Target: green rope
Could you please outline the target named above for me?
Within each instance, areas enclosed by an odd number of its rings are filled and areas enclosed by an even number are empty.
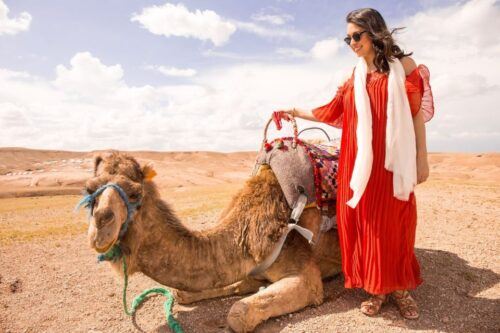
[[[115,244],[114,244],[112,248],[105,253],[101,254],[97,257],[98,263],[104,261],[110,261],[114,262],[118,260],[122,257],[122,251],[119,245]]]
[[[184,333],[179,323],[175,319],[172,313],[172,309],[174,301],[172,294],[168,290],[159,287],[155,288],[148,289],[144,291],[138,296],[133,300],[130,312],[127,308],[126,293],[128,285],[127,265],[126,263],[125,256],[122,257],[124,277],[123,300],[123,304],[125,313],[129,316],[134,315],[138,306],[143,302],[149,294],[157,293],[158,294],[164,295],[167,299],[164,304],[164,308],[166,316],[166,320],[168,325],[173,332],[178,333]]]

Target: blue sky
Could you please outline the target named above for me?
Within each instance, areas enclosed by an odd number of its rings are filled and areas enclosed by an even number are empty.
[[[338,83],[357,59],[341,42],[345,32],[345,15],[354,8],[371,7],[380,10],[390,27],[407,26],[406,32],[397,37],[405,49],[414,52],[414,60],[429,67],[436,100],[436,117],[427,125],[429,151],[499,151],[500,137],[493,103],[499,96],[499,70],[500,42],[498,34],[484,38],[484,31],[500,31],[498,0],[446,1],[329,1],[297,0],[253,1],[74,1],[0,0],[0,129],[3,133],[0,146],[24,146],[34,148],[84,150],[107,148],[161,150],[210,150],[229,151],[258,149],[262,127],[272,110],[294,106],[308,108],[323,104],[331,98]],[[173,26],[168,26],[161,17],[179,17]],[[339,136],[339,132],[324,125],[333,134]],[[481,64],[472,66],[472,59],[477,59]],[[304,121],[301,126],[312,125]]]
[[[29,33],[1,37],[0,66],[48,77],[52,76],[54,66],[66,62],[78,51],[88,51],[99,56],[102,61],[109,64],[120,63],[127,73],[127,81],[132,84],[145,84],[170,82],[166,78],[149,73],[141,68],[144,64],[158,63],[167,63],[177,67],[191,67],[202,68],[227,62],[227,59],[214,59],[203,55],[203,51],[217,49],[217,51],[259,56],[265,59],[271,55],[276,47],[288,47],[311,48],[317,40],[333,36],[341,37],[345,29],[344,17],[352,8],[373,7],[381,11],[388,21],[413,14],[427,6],[416,1],[240,1],[185,1],[181,2],[189,9],[213,10],[223,17],[241,21],[252,21],[251,16],[260,12],[288,14],[293,16],[293,28],[303,34],[303,39],[294,40],[278,38],[266,39],[244,32],[237,32],[228,44],[215,48],[211,43],[187,38],[160,38],[139,27],[137,23],[130,21],[132,13],[140,12],[142,8],[167,3],[163,1],[74,1],[37,1],[9,0],[5,1],[14,17],[25,10],[33,16]]]

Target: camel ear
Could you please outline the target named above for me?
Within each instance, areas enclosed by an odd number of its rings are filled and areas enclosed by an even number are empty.
[[[144,176],[144,180],[149,181],[151,181],[157,174],[157,172],[155,171],[152,163],[148,163],[142,168],[142,172]]]
[[[99,165],[103,160],[103,159],[101,155],[95,155],[94,158],[94,176],[97,176],[97,170]]]

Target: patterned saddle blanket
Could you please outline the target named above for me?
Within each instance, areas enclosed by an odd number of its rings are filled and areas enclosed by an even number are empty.
[[[332,227],[335,222],[335,216],[337,192],[337,179],[339,150],[337,146],[317,144],[311,144],[298,139],[296,149],[292,147],[292,137],[275,139],[259,152],[254,170],[255,175],[260,166],[266,164],[270,166],[277,178],[289,206],[293,208],[302,190],[307,197],[307,205],[315,204],[323,216],[323,224],[321,229],[324,231]]]

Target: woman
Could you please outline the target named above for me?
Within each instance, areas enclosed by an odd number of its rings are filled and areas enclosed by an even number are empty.
[[[337,219],[346,288],[362,288],[371,294],[371,298],[361,304],[361,311],[368,316],[376,315],[391,294],[403,318],[417,319],[419,315],[416,303],[408,291],[415,288],[422,283],[419,265],[414,254],[414,248],[417,214],[415,197],[413,191],[415,185],[425,181],[429,175],[424,122],[430,120],[433,114],[433,104],[427,68],[422,65],[417,67],[414,61],[396,45],[389,30],[378,10],[366,8],[353,11],[347,15],[347,35],[345,41],[360,59],[352,74],[338,89],[336,95],[330,103],[309,111],[298,109],[280,111],[275,114],[275,119],[288,119],[288,115],[309,120],[324,122],[342,129],[341,148],[338,177],[337,210]]]

